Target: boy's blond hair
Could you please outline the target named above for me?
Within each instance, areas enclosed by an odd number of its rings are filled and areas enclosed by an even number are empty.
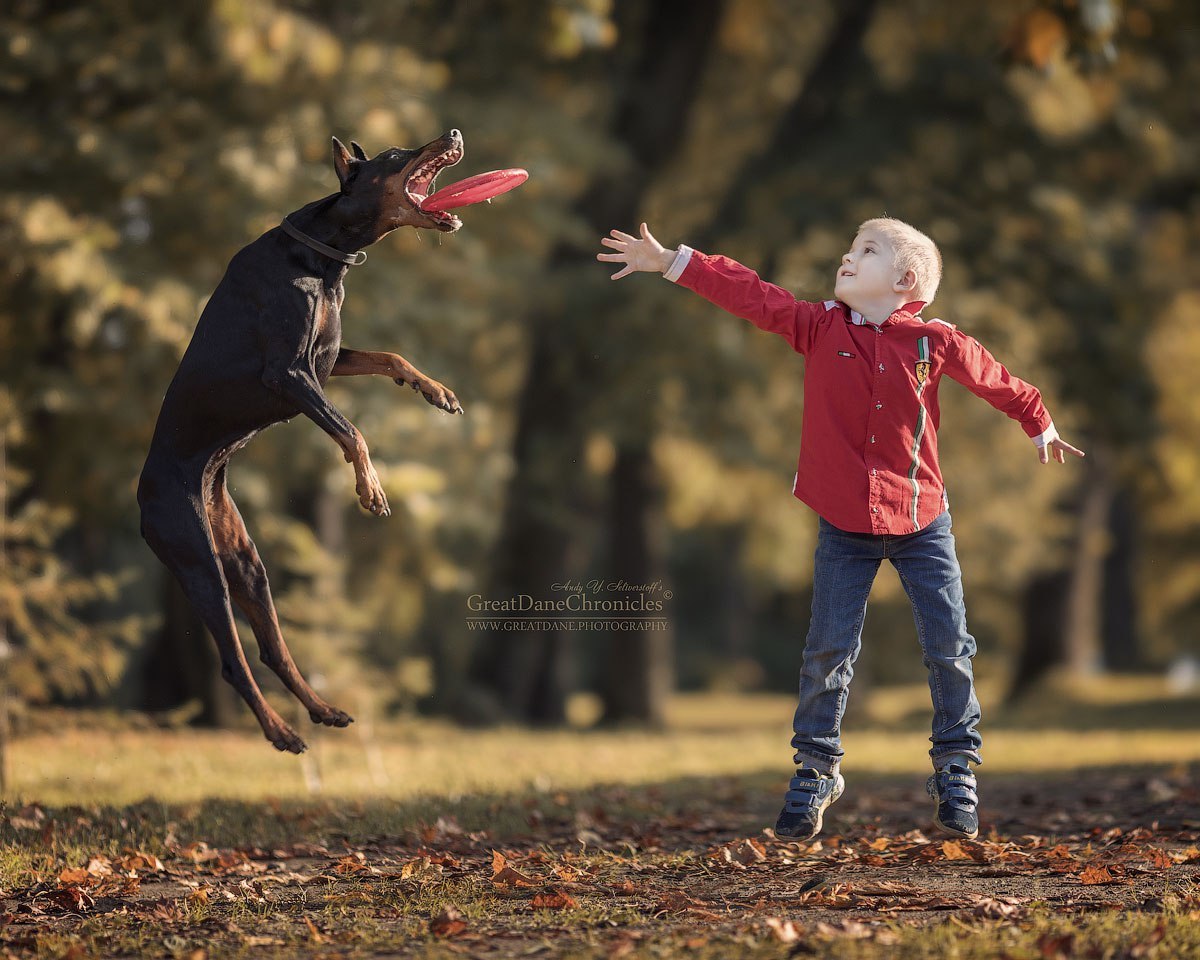
[[[907,271],[912,270],[916,279],[912,298],[927,303],[932,301],[940,283],[942,268],[940,252],[931,238],[906,222],[894,218],[882,217],[866,220],[857,228],[860,233],[865,229],[874,229],[886,238],[895,251],[894,266],[902,277]]]

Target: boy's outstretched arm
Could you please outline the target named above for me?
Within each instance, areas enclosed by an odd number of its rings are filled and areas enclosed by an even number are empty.
[[[637,271],[661,273],[666,279],[690,289],[731,313],[751,322],[761,329],[783,336],[798,353],[805,354],[810,350],[820,321],[828,314],[829,304],[800,301],[786,289],[764,281],[751,269],[727,257],[705,254],[684,245],[675,250],[662,248],[644,222],[639,225],[640,239],[615,229],[600,243],[618,252],[597,254],[597,260],[624,264],[624,268],[610,277],[615,280]]]
[[[625,264],[624,268],[612,275],[611,279],[616,280],[637,271],[665,273],[676,255],[676,251],[664,249],[649,231],[647,223],[640,223],[641,240],[614,228],[610,237],[601,238],[602,244],[619,252],[608,254],[597,254],[597,260]]]
[[[1036,445],[1041,463],[1048,463],[1051,455],[1060,463],[1065,463],[1066,452],[1082,458],[1086,453],[1061,439],[1042,401],[1040,393],[1033,385],[1013,376],[978,340],[955,328],[947,345],[945,373],[994,406],[1019,422]]]

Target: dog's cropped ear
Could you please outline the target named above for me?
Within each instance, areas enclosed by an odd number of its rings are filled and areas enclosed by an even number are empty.
[[[333,163],[343,191],[355,174],[357,165],[360,161],[352,157],[350,153],[335,135],[332,139],[333,147]]]
[[[356,141],[351,141],[351,147],[356,158],[363,161],[367,161],[368,157],[361,146]]]

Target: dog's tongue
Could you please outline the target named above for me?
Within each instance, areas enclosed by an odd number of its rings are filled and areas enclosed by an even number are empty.
[[[528,172],[520,167],[483,173],[457,181],[440,189],[420,202],[421,210],[442,211],[472,204],[495,197],[519,186],[528,179]]]

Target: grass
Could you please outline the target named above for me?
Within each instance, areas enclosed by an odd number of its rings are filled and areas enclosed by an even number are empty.
[[[1181,866],[1132,888],[1092,888],[1098,898],[1065,909],[1062,903],[1026,903],[1018,921],[986,920],[961,911],[927,915],[819,909],[772,893],[829,866],[810,856],[791,861],[773,847],[769,861],[729,873],[713,868],[710,848],[731,838],[757,837],[772,820],[790,769],[791,696],[691,694],[674,697],[664,731],[465,729],[427,718],[380,726],[369,744],[354,732],[313,730],[309,760],[278,754],[253,730],[214,732],[68,724],[19,738],[10,748],[10,801],[0,809],[0,899],[71,869],[133,850],[160,856],[171,870],[193,867],[180,852],[196,841],[220,849],[288,849],[272,870],[310,870],[313,880],[264,886],[265,901],[244,884],[273,874],[222,873],[200,864],[192,878],[214,896],[201,903],[175,874],[147,876],[129,911],[110,910],[30,926],[20,912],[0,917],[0,956],[85,958],[94,956],[253,957],[511,956],[612,957],[887,957],[1200,956],[1200,870]],[[1165,779],[1200,763],[1200,698],[1170,694],[1155,677],[1117,677],[1082,686],[1057,682],[1015,710],[1001,710],[993,691],[983,685],[985,782],[1027,784],[1031,775],[1059,784],[1071,769],[1102,786],[1131,761]],[[899,797],[904,816],[928,769],[929,691],[923,686],[877,690],[844,735],[846,777],[865,805],[860,811],[842,801],[836,828],[848,837],[874,836],[878,798]],[[530,891],[503,889],[491,881],[491,849],[504,850],[518,868],[543,877],[552,864],[587,873],[566,909],[531,907]],[[399,879],[398,871],[426,848],[456,851],[466,866]],[[721,920],[661,907],[665,896],[705,890]],[[445,938],[431,934],[432,919],[451,905],[461,911],[466,934]],[[333,864],[358,851],[377,874],[339,874]],[[766,920],[793,920],[796,939],[785,943]],[[613,896],[605,885],[634,883],[638,896]],[[911,868],[889,864],[887,877],[911,880]],[[311,793],[312,769],[319,770],[320,792]]]
[[[23,737],[12,745],[9,768],[10,798],[56,805],[84,803],[127,804],[149,797],[165,803],[187,803],[209,798],[252,800],[313,798],[309,777],[317,772],[320,796],[401,799],[434,796],[450,801],[475,794],[540,793],[618,781],[632,786],[691,776],[736,776],[776,769],[781,777],[790,770],[793,697],[783,695],[683,694],[672,699],[665,731],[469,729],[425,717],[379,727],[368,743],[352,727],[338,732],[310,726],[305,732],[311,749],[303,760],[273,751],[253,728],[235,731],[64,728]],[[1156,678],[1116,677],[1085,685],[1057,686],[1040,692],[1018,710],[1002,711],[981,683],[986,774],[1061,770],[1129,763],[1188,763],[1200,760],[1200,737],[1195,736],[1200,696],[1171,695]],[[919,775],[928,769],[929,692],[920,685],[875,690],[863,717],[847,725],[843,740],[847,778],[861,772]]]

